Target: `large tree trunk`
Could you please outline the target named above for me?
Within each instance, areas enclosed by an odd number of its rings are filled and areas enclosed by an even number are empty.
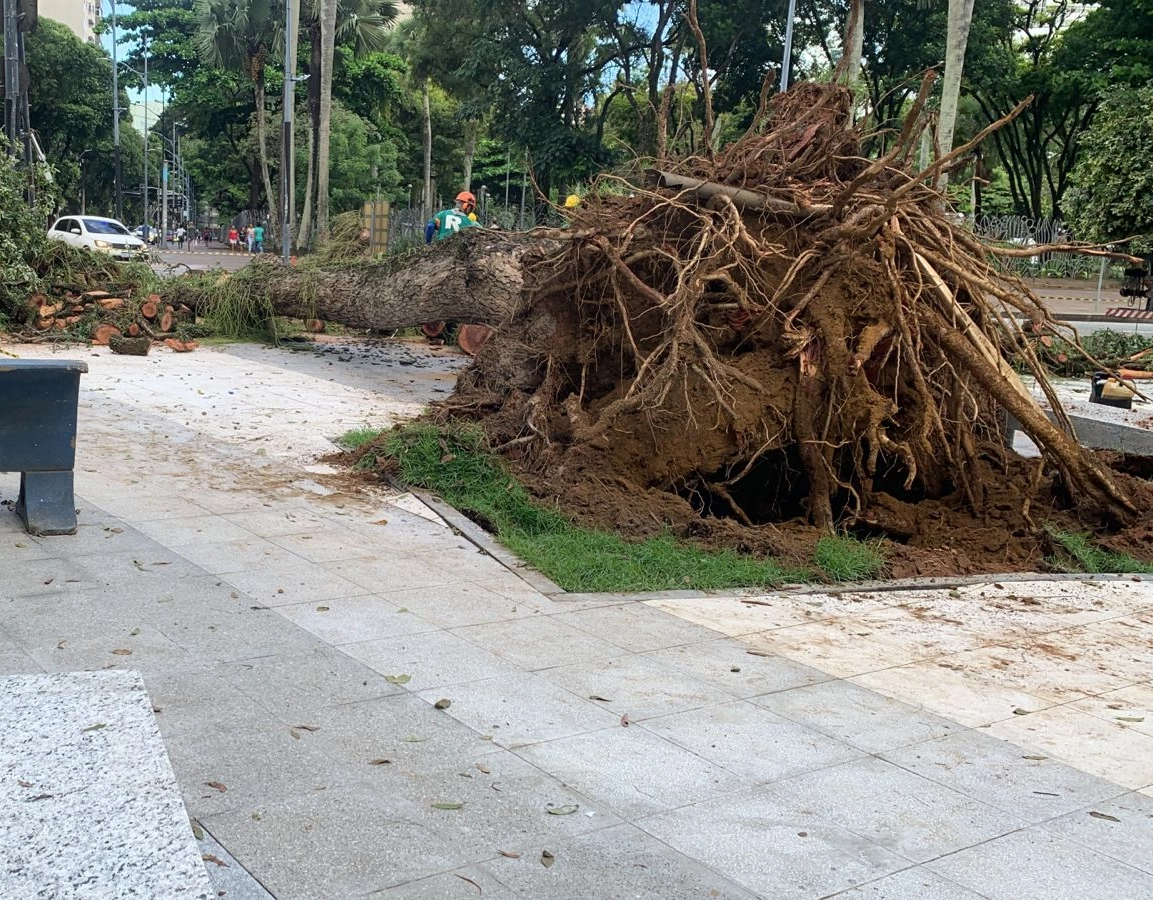
[[[849,10],[845,31],[842,61],[838,68],[837,75],[838,79],[849,85],[853,85],[860,77],[863,49],[864,0],[850,0]]]
[[[937,140],[940,154],[947,154],[952,148],[960,89],[968,36],[973,14],[974,0],[949,0],[944,74],[942,81],[942,91]],[[948,175],[945,171],[936,185],[943,191],[947,185]]]
[[[550,243],[537,238],[495,233],[472,228],[448,241],[438,242],[415,258],[405,257],[367,265],[309,272],[306,284],[299,272],[272,264],[254,263],[249,269],[258,268],[257,278],[267,286],[268,296],[277,315],[335,321],[353,328],[394,329],[437,320],[496,325],[507,320],[519,305],[525,280],[524,257],[538,253]]]
[[[316,176],[317,193],[316,202],[316,230],[317,240],[322,243],[328,239],[329,227],[330,126],[331,120],[334,50],[337,0],[326,0],[322,3],[321,26],[321,67],[320,114],[316,138],[317,147]]]
[[[310,47],[309,78],[307,85],[307,102],[309,117],[308,155],[305,190],[300,229],[298,235],[298,245],[303,248],[310,246],[312,237],[315,190],[316,155],[316,137],[319,125],[320,91],[320,81],[318,69],[321,52],[320,32],[318,25],[314,23],[309,26]]]
[[[466,143],[464,153],[462,190],[471,191],[472,174],[480,125],[479,121],[470,118],[465,124]]]
[[[427,215],[431,213],[433,205],[431,166],[432,144],[431,115],[429,82],[427,78],[423,81],[423,182],[422,202]]]
[[[267,132],[265,106],[265,84],[262,62],[259,70],[254,72],[254,99],[256,108],[257,134],[259,149],[260,170],[267,207],[270,215],[278,208],[270,177],[267,147]],[[270,225],[274,215],[269,220]]]

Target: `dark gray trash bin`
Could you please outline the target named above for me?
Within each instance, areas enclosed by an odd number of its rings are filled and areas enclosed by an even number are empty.
[[[20,471],[21,481],[17,509],[29,533],[40,535],[74,534],[77,529],[73,485],[76,439],[79,377],[89,370],[85,362],[73,360],[33,360],[0,358],[0,471]]]

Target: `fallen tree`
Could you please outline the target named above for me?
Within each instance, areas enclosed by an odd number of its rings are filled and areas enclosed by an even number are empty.
[[[804,520],[820,532],[844,526],[931,546],[959,529],[997,526],[1000,534],[1040,533],[1033,512],[1065,513],[1096,528],[1121,528],[1153,506],[1145,482],[1119,484],[1117,475],[1077,444],[1030,340],[1063,331],[1032,292],[996,265],[995,253],[949,216],[932,180],[973,142],[918,173],[911,166],[928,79],[902,131],[880,160],[860,156],[861,134],[849,124],[851,95],[836,84],[801,84],[774,98],[745,137],[716,156],[696,157],[651,175],[649,186],[591,195],[566,229],[510,234],[471,230],[428,251],[377,262],[295,271],[265,265],[241,276],[273,313],[389,329],[441,318],[500,326],[438,414],[475,419],[534,489],[578,515],[644,531],[671,527],[683,534],[710,534],[745,549],[772,545],[775,523]],[[1000,441],[1005,416],[1015,418],[1043,454],[1039,461],[1023,461]],[[1009,361],[1020,360],[1057,415],[1053,425]]]

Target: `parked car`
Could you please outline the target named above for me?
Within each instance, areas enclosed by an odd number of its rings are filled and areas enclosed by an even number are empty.
[[[79,215],[59,218],[46,233],[48,237],[81,249],[105,253],[122,260],[133,260],[147,257],[147,246],[141,239],[135,236],[118,220],[102,217]]]
[[[159,234],[159,229],[155,226],[150,227],[143,225],[138,225],[132,231],[132,233],[146,243],[153,244],[157,242]]]

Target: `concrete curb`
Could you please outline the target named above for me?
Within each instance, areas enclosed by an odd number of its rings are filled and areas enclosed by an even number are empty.
[[[950,578],[926,577],[822,585],[818,584],[795,584],[765,589],[750,588],[732,591],[672,590],[665,591],[596,593],[567,592],[495,541],[490,534],[459,511],[429,493],[411,488],[407,490],[436,512],[456,531],[531,587],[555,601],[619,603],[640,602],[667,599],[688,599],[704,596],[739,600],[763,595],[795,596],[952,589],[994,583],[1020,583],[1042,581],[1110,582],[1123,580],[1153,583],[1153,577],[1136,574],[1102,574],[1025,572],[979,575]]]

